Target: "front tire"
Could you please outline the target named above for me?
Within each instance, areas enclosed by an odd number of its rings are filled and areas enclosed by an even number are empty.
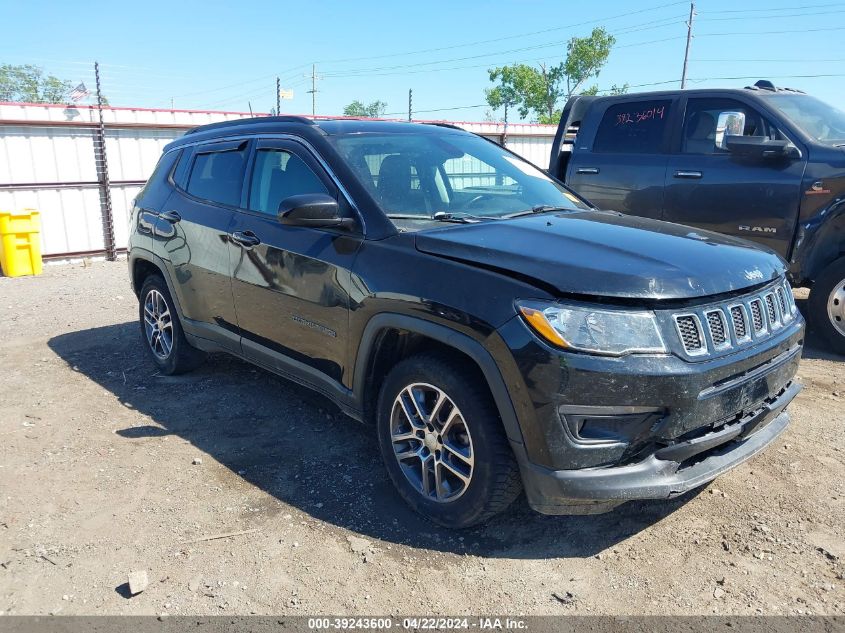
[[[163,278],[157,275],[151,275],[144,280],[139,297],[139,316],[142,339],[147,350],[161,372],[166,375],[174,375],[189,371],[200,365],[205,359],[205,354],[188,343],[183,332],[171,295]]]
[[[423,354],[401,361],[387,376],[380,391],[377,413],[377,430],[380,450],[390,477],[402,498],[417,512],[437,524],[451,528],[465,528],[482,522],[503,511],[516,499],[522,488],[518,467],[489,391],[471,364],[436,355]]]
[[[813,283],[808,303],[809,311],[808,316],[814,327],[836,353],[845,355],[845,256],[828,265]]]

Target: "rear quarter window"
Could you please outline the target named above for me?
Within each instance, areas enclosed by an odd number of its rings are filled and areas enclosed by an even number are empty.
[[[669,126],[670,100],[630,102],[613,105],[606,110],[598,129],[592,151],[599,153],[660,153],[663,149]]]
[[[241,148],[219,151],[200,152],[196,154],[187,184],[186,191],[191,195],[201,199],[229,206],[240,206],[244,169],[247,155],[246,144],[242,144]]]
[[[159,160],[153,172],[139,193],[137,197],[140,198],[149,192],[151,188],[162,183],[169,176],[173,169],[174,165],[182,154],[182,150],[173,150],[162,155]]]

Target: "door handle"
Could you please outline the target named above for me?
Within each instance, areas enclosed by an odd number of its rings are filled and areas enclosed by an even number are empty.
[[[159,214],[160,218],[172,224],[178,223],[182,220],[181,216],[178,212],[174,210],[170,210]]]
[[[702,178],[703,174],[701,171],[694,171],[679,170],[674,173],[674,178],[689,179],[698,179]]]
[[[600,173],[600,169],[593,167],[586,167],[584,168],[579,168],[576,170],[576,174],[581,174],[592,175]]]
[[[250,231],[246,231],[242,232],[235,232],[230,235],[231,240],[244,248],[251,248],[260,244],[261,240],[256,235]]]

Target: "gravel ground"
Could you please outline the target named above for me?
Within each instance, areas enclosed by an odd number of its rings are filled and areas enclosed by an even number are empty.
[[[323,398],[232,358],[216,357],[191,375],[160,377],[139,343],[136,300],[128,285],[125,262],[49,266],[39,278],[0,279],[0,361],[4,378],[0,407],[0,611],[9,614],[532,614],[845,614],[845,363],[821,350],[811,333],[799,373],[806,388],[791,407],[793,421],[788,431],[762,454],[700,490],[675,501],[629,503],[609,514],[591,517],[545,517],[532,513],[523,500],[484,527],[456,533],[433,527],[405,508],[386,479],[370,429],[346,418]],[[129,596],[127,574],[146,570],[150,585],[141,594]],[[206,537],[238,532],[242,534],[210,540]]]

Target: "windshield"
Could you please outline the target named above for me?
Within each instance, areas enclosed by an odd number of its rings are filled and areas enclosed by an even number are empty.
[[[426,130],[419,133],[402,133],[354,134],[329,137],[388,216],[394,219],[417,221],[449,218],[470,221],[497,219],[517,213],[550,208],[581,209],[590,208],[574,195],[543,172],[493,143],[474,135],[451,132],[436,133]]]
[[[845,143],[845,113],[816,98],[807,95],[779,94],[768,97],[768,101],[786,117],[807,134],[823,143],[837,145]]]

